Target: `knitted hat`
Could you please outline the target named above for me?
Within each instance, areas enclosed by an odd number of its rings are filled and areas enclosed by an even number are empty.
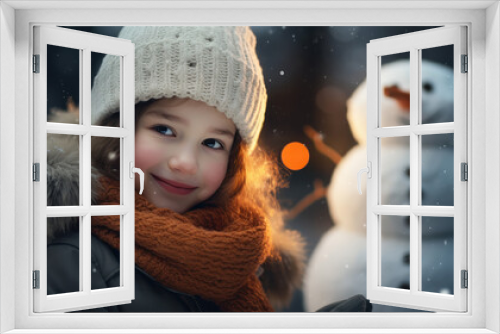
[[[191,99],[203,102],[216,108],[234,122],[242,137],[252,150],[256,143],[263,124],[267,97],[262,71],[255,51],[256,39],[249,27],[200,26],[146,26],[144,27],[124,27],[118,37],[131,40],[135,45],[135,103],[148,100],[174,97]],[[119,73],[120,59],[115,56],[106,56],[94,81],[92,92],[92,121],[94,125],[102,117],[117,111],[119,107]]]

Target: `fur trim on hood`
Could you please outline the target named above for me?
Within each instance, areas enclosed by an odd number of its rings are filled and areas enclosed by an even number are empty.
[[[275,223],[271,226],[273,234],[273,247],[275,251],[275,256],[269,257],[261,267],[259,278],[270,302],[276,311],[287,306],[291,301],[294,291],[302,287],[302,280],[305,267],[305,245],[301,236],[298,232],[286,229],[284,225]],[[56,135],[50,134],[47,138],[47,205],[51,206],[74,205],[79,205],[80,201],[79,168],[79,142],[77,136]],[[48,243],[70,231],[78,229],[78,217],[54,217],[47,227],[47,237]],[[49,115],[49,121],[69,123],[73,120],[78,120],[78,114],[74,115],[79,110],[69,107],[68,112],[60,111],[52,111]],[[91,174],[91,203],[95,206],[99,194],[102,188],[99,182],[100,174],[97,169],[92,167]]]

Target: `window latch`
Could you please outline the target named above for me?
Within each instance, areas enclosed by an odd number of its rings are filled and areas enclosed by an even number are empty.
[[[136,168],[134,167],[134,163],[135,162],[131,161],[129,163],[129,170],[130,174],[129,175],[131,179],[134,179],[134,173],[138,173],[140,177],[140,191],[139,193],[141,196],[144,188],[144,173],[140,168]]]
[[[369,161],[368,160],[367,167],[362,169],[358,171],[357,176],[357,188],[360,195],[362,194],[361,187],[361,176],[365,171],[367,174],[367,178],[370,179],[371,179],[372,174],[371,169],[371,162]]]

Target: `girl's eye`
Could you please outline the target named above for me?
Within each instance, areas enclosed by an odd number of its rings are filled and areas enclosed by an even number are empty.
[[[202,143],[205,145],[213,149],[219,150],[224,148],[223,146],[218,140],[214,139],[210,138],[212,139],[207,139]]]
[[[158,126],[154,126],[154,130],[159,133],[165,136],[170,136],[174,135],[173,131],[168,126],[160,125],[156,125]]]

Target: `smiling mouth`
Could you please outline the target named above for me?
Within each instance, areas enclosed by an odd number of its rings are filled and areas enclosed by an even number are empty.
[[[171,193],[178,195],[185,195],[189,194],[194,191],[198,187],[193,187],[188,185],[173,181],[157,177],[158,176],[152,175],[155,180],[160,186],[161,187],[168,192]]]

